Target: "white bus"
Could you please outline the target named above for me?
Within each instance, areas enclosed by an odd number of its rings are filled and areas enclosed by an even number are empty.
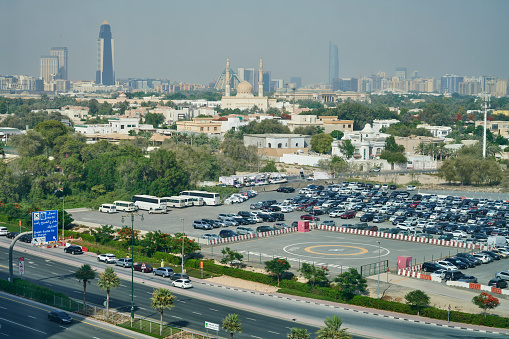
[[[133,212],[137,210],[137,209],[136,205],[132,202],[126,201],[114,201],[114,205],[116,206],[116,210],[118,211]]]
[[[187,198],[183,197],[171,196],[173,197],[165,197],[161,198],[164,199],[166,203],[166,207],[169,208],[171,207],[176,208],[182,208],[188,206],[187,202]]]
[[[186,207],[187,206],[202,206],[204,205],[204,201],[202,197],[186,196],[180,196],[178,197],[184,199]]]
[[[215,193],[203,191],[183,191],[178,195],[183,196],[197,198],[202,198],[205,205],[219,205],[220,203],[220,197],[219,193]]]
[[[140,209],[149,211],[158,208],[162,208],[160,209],[166,210],[166,203],[165,199],[147,195],[134,195],[132,201],[133,199],[134,204]]]

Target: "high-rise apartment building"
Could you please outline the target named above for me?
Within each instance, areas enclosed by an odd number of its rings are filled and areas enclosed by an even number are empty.
[[[68,51],[67,47],[52,47],[49,55],[58,57],[59,68],[57,78],[58,79],[68,80]]]
[[[255,69],[253,68],[238,68],[238,74],[237,72],[240,82],[245,81],[249,82],[252,86],[255,86],[255,80],[254,82],[255,73]]]
[[[329,84],[332,85],[335,78],[339,78],[339,64],[338,49],[337,45],[335,45],[330,42],[329,43]]]
[[[290,79],[290,83],[294,83],[295,84],[297,89],[302,87],[302,78],[300,77],[291,77]]]
[[[96,83],[106,85],[115,85],[114,60],[114,39],[112,39],[111,29],[106,19],[101,26],[99,35],[98,44],[98,59],[96,77]]]
[[[440,90],[441,94],[446,92],[451,94],[453,93],[457,93],[459,90],[459,82],[463,82],[464,78],[463,77],[454,75],[446,74],[445,76],[441,77],[441,83]]]
[[[399,78],[399,80],[406,80],[407,78],[407,68],[405,67],[397,67],[395,70],[395,77]]]
[[[57,78],[58,77],[59,67],[59,60],[58,56],[53,56],[49,55],[51,56],[42,56],[40,59],[40,77],[44,79],[42,80],[47,83],[48,82]]]

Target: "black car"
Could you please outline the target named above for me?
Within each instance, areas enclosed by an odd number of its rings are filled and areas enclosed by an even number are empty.
[[[186,279],[190,280],[190,278],[187,274],[183,273],[175,273],[169,277],[171,278],[169,279],[173,280],[182,279]]]
[[[475,262],[468,259],[464,257],[455,257],[455,259],[459,260],[468,266],[468,268],[472,268],[476,267],[476,263]]]
[[[66,313],[62,311],[52,311],[48,313],[48,319],[51,321],[59,322],[61,324],[67,324],[72,323],[72,321],[73,319]]]
[[[285,217],[283,213],[275,212],[269,214],[277,221],[284,221],[285,219]]]
[[[10,239],[12,239],[16,237],[18,234],[19,236],[19,232],[10,232],[8,233],[7,233],[6,237]]]
[[[241,216],[246,218],[251,217],[254,215],[251,212],[247,211],[239,211],[237,214]]]
[[[426,272],[436,272],[434,271],[444,268],[436,263],[432,262],[424,262],[422,265],[422,270]]]
[[[291,187],[280,187],[275,191],[280,192],[287,193],[291,193],[295,192],[295,188]]]
[[[275,230],[271,227],[269,226],[259,226],[256,228],[256,232],[259,233],[261,233],[273,231]]]
[[[389,189],[394,190],[396,189],[396,185],[393,184],[389,186]]]
[[[373,213],[368,213],[364,214],[361,218],[360,216],[360,221],[363,222],[373,221],[374,215]]]
[[[83,254],[83,251],[81,247],[76,245],[72,245],[64,248],[64,253],[70,253],[74,255],[77,254]]]
[[[261,218],[264,222],[274,222],[276,221],[274,217],[268,214],[264,213],[259,213],[257,216]]]
[[[508,285],[507,281],[502,279],[497,278],[493,278],[495,279],[492,279],[488,282],[488,286],[490,286],[498,288],[504,288],[508,287]]]
[[[439,232],[437,228],[433,227],[426,227],[424,228],[423,229],[423,233],[432,234],[438,234],[438,232]]]
[[[458,253],[457,252],[456,257],[466,258],[468,260],[473,262],[477,265],[481,265],[482,263],[482,261],[480,259],[476,258],[471,254],[467,253]]]
[[[239,235],[235,232],[231,230],[221,230],[219,234],[220,237],[222,238],[235,237]]]
[[[214,220],[210,219],[203,219],[201,220],[207,223],[213,227],[214,228],[219,228],[222,226]]]
[[[32,235],[26,234],[22,235],[18,240],[26,243],[31,243],[33,238],[32,239]]]

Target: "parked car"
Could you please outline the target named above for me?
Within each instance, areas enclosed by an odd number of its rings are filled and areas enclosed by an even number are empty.
[[[165,277],[167,278],[172,276],[173,274],[174,276],[174,271],[172,268],[168,267],[160,267],[153,270],[153,275],[156,276],[160,276]]]
[[[133,267],[133,268],[135,271],[139,271],[143,273],[149,273],[153,272],[153,267],[148,264],[144,263],[135,263]]]
[[[190,279],[189,275],[188,275],[184,273],[174,273],[171,277],[170,276],[171,280],[185,279],[190,280]]]
[[[441,278],[444,280],[456,281],[464,276],[464,274],[458,270],[449,270],[442,273]]]
[[[454,259],[456,259],[462,262],[467,265],[468,268],[472,268],[476,267],[476,263],[473,261],[463,257],[454,257]]]
[[[495,278],[505,280],[509,280],[509,271],[500,271],[502,272],[498,272],[495,274]]]
[[[148,211],[149,214],[167,214],[167,210],[159,207],[155,207],[157,208],[153,208]]]
[[[76,245],[72,245],[64,248],[64,253],[70,253],[74,255],[77,254],[82,254],[83,252],[81,246]]]
[[[206,222],[202,220],[194,220],[192,225],[194,229],[202,229],[209,230],[213,228],[211,225]]]
[[[499,255],[491,251],[481,251],[481,253],[483,253],[489,256],[494,260],[499,260],[502,258]]]
[[[239,235],[235,232],[231,230],[221,230],[219,234],[219,237],[222,238],[235,237]]]
[[[273,228],[277,230],[281,229],[292,228],[289,226],[285,223],[275,223],[273,227]]]
[[[426,272],[434,272],[440,269],[442,269],[444,268],[440,265],[434,262],[424,262],[422,265],[422,270]]]
[[[120,266],[124,268],[127,268],[132,266],[133,265],[133,261],[132,258],[121,258],[117,260],[115,264],[116,266]]]
[[[303,215],[299,218],[302,220],[317,221],[321,220],[320,219],[319,217],[308,214],[305,215]]]
[[[172,282],[172,286],[181,288],[183,289],[192,288],[193,286],[190,280],[186,279],[178,279]]]
[[[392,190],[396,190],[397,186],[396,188],[396,185],[393,184],[389,186],[389,189]]]
[[[490,286],[498,288],[506,288],[508,285],[507,281],[502,279],[494,278],[496,279],[492,279],[488,282],[488,286]]]
[[[65,312],[61,311],[52,311],[48,313],[48,319],[51,321],[57,322],[61,324],[68,324],[72,323],[73,319]]]
[[[467,275],[463,275],[462,277],[458,279],[458,281],[470,283],[477,283],[478,281],[478,280],[475,276]]]
[[[491,257],[485,254],[481,253],[477,253],[472,255],[474,256],[474,257],[481,260],[482,263],[485,264],[492,262],[494,260]]]
[[[271,227],[269,226],[259,226],[256,228],[256,232],[259,233],[261,233],[273,231],[275,230]]]
[[[206,233],[201,236],[201,238],[209,240],[220,239],[220,237],[216,234],[210,233]]]
[[[236,232],[240,235],[245,235],[254,234],[256,233],[252,228],[243,226],[239,226],[238,228],[237,226]]]
[[[291,187],[280,187],[275,191],[280,192],[287,193],[291,193],[295,192],[295,188]]]
[[[356,213],[356,211],[354,210],[349,210],[344,212],[339,216],[343,219],[350,219],[355,217]]]
[[[436,263],[442,266],[442,268],[446,269],[450,271],[452,270],[456,270],[459,268],[450,262],[443,260],[440,261],[439,261]]]
[[[110,253],[105,253],[107,254],[101,254],[97,256],[97,261],[100,262],[104,262],[108,264],[115,263],[117,259],[115,255]]]
[[[446,258],[443,260],[451,262],[454,265],[460,269],[467,269],[468,267],[468,265],[462,261],[458,259],[454,258]]]

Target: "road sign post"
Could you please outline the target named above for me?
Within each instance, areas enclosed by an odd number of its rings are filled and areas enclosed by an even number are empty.
[[[205,323],[205,327],[207,330],[207,338],[208,336],[208,330],[215,330],[216,332],[216,336],[218,336],[219,326],[220,325],[216,323],[206,322]]]
[[[19,260],[18,267],[19,265],[19,273],[22,279],[24,272],[24,257],[20,257]]]
[[[34,240],[36,239],[40,240],[45,239],[42,241],[46,243],[51,242],[56,242],[58,239],[58,210],[52,210],[48,211],[40,211],[32,213],[32,223],[33,227],[32,236]]]

